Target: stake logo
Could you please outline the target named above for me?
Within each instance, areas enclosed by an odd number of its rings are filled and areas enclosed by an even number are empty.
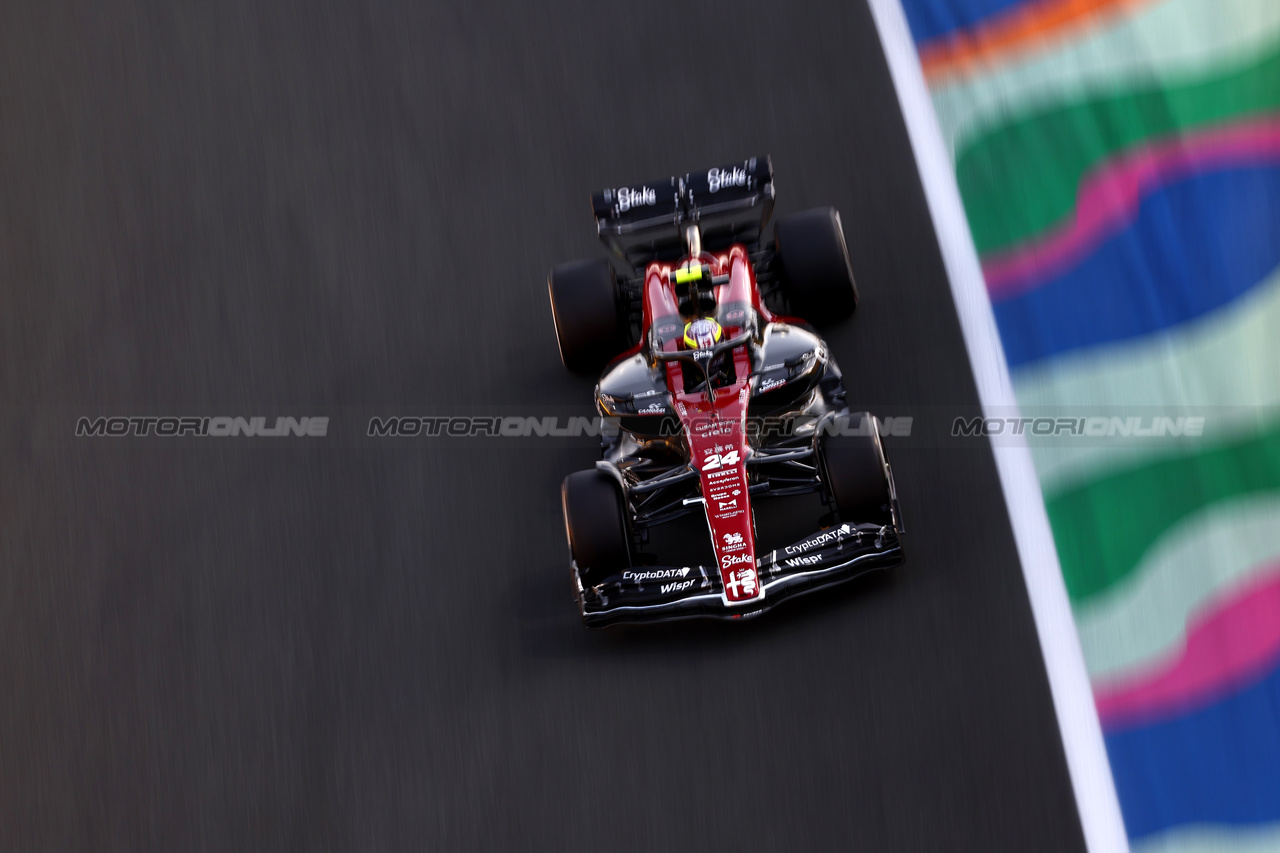
[[[656,192],[653,188],[645,187],[634,189],[624,187],[616,190],[618,208],[619,212],[625,212],[636,206],[652,206],[656,204]]]
[[[746,186],[747,178],[745,170],[739,167],[734,167],[727,169],[711,168],[707,174],[710,193],[718,192],[722,187],[730,187],[735,186],[742,187]]]

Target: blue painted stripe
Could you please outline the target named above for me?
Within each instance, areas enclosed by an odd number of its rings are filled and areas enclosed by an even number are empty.
[[[918,44],[968,28],[1013,7],[1024,4],[1027,0],[904,0],[903,6],[913,38]]]
[[[1105,241],[1091,256],[1035,289],[995,304],[995,315],[1011,369],[1074,350],[1147,335],[1203,315],[1235,299],[1265,279],[1280,263],[1280,166],[1257,166],[1205,172],[1165,186],[1145,198],[1132,225]]]
[[[1153,725],[1105,735],[1114,778],[1130,838],[1136,840],[1175,826],[1202,823],[1241,825],[1280,820],[1280,668],[1250,687],[1200,711]]]

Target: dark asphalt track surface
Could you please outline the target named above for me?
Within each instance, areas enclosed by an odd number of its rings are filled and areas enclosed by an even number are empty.
[[[906,569],[741,625],[691,624],[588,634],[568,601],[558,482],[595,459],[591,442],[362,438],[367,414],[590,412],[590,384],[560,368],[545,293],[545,271],[557,261],[598,254],[587,200],[590,190],[767,152],[774,156],[781,213],[827,203],[841,209],[864,299],[859,316],[826,331],[857,404],[888,415],[973,406],[976,396],[918,180],[869,12],[858,2],[724,5],[693,10],[678,2],[458,5],[223,0],[219,3],[7,3],[0,14],[0,799],[0,850],[683,850],[1056,851],[1083,847],[1031,618],[989,451],[925,439],[889,443],[909,523]],[[114,414],[330,415],[327,439],[74,439],[78,415]],[[918,436],[946,429],[921,415]]]

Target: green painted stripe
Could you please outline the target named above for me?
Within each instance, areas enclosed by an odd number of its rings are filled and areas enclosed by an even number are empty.
[[[1266,492],[1216,504],[1189,516],[1165,533],[1145,554],[1136,570],[1124,581],[1075,608],[1076,623],[1088,671],[1094,682],[1111,680],[1173,656],[1184,643],[1188,618],[1201,606],[1255,577],[1258,571],[1273,567],[1280,556],[1280,492]]]
[[[1058,104],[1128,88],[1153,85],[1170,78],[1194,79],[1234,64],[1258,59],[1280,36],[1280,3],[1275,0],[1165,0],[1138,6],[1135,12],[1126,12],[1104,26],[1088,28],[1050,48],[1015,54],[1007,62],[966,75],[950,77],[930,92],[948,149],[955,152],[978,134],[1012,117]]]
[[[1081,100],[1048,111],[1022,116],[983,135],[960,153],[956,166],[958,183],[979,253],[1005,249],[1042,232],[1071,215],[1078,186],[1084,174],[1108,158],[1145,141],[1270,110],[1280,106],[1280,52],[1272,50],[1263,59],[1207,80],[1191,83],[1148,86],[1103,97]]]
[[[1229,440],[1234,436],[1257,432],[1280,411],[1280,273],[1278,269],[1263,283],[1233,303],[1163,334],[1072,353],[1024,369],[1014,376],[1014,387],[1023,417],[1143,417],[1146,425],[1153,416],[1205,417],[1203,438],[1133,438],[1027,437],[1045,496],[1053,496],[1120,467],[1132,467],[1169,452],[1194,452],[1197,446]]]
[[[1067,589],[1073,602],[1079,604],[1121,582],[1132,574],[1149,547],[1166,531],[1201,508],[1218,501],[1280,488],[1280,425],[1272,424],[1270,431],[1192,454],[1163,459],[1135,469],[1116,473],[1046,501]]]

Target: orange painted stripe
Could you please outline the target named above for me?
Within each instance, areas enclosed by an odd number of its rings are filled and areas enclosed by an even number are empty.
[[[1054,35],[1062,35],[1066,31],[1086,28],[1122,11],[1155,0],[1032,0],[978,26],[974,31],[962,31],[920,46],[919,53],[926,78],[932,82],[938,78],[971,70],[977,64],[988,63],[1015,53],[1038,47]]]

